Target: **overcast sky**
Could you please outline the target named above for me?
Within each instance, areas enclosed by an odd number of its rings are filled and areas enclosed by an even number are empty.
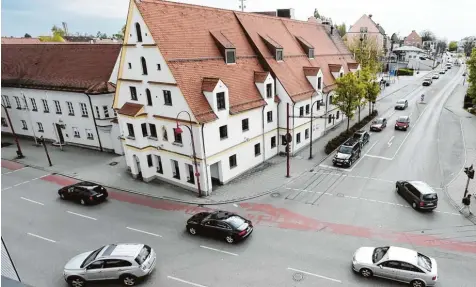
[[[279,8],[294,8],[296,19],[305,20],[312,15],[316,7],[320,14],[332,18],[335,23],[345,23],[350,26],[363,14],[373,14],[373,18],[376,22],[381,24],[388,34],[396,33],[400,36],[406,36],[413,30],[419,32],[426,29],[433,31],[438,37],[450,40],[459,40],[466,36],[476,36],[476,18],[473,13],[476,9],[476,0],[401,0],[397,1],[369,0],[329,0],[325,1],[287,0],[245,0],[245,11],[272,11]],[[26,33],[36,36],[49,34],[53,24],[59,25],[67,21],[70,33],[78,32],[95,34],[99,31],[111,34],[118,32],[125,22],[129,0],[2,0],[2,36],[22,36]],[[175,0],[181,2],[221,8],[239,10],[240,0]]]

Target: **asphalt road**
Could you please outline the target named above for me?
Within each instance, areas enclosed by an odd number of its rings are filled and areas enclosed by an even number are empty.
[[[205,208],[173,203],[112,191],[108,202],[95,206],[84,206],[60,200],[57,194],[58,187],[73,183],[72,180],[34,169],[17,166],[2,167],[2,235],[23,281],[28,284],[41,287],[66,286],[62,274],[64,264],[76,254],[115,242],[139,242],[149,244],[158,252],[158,264],[156,270],[141,286],[193,286],[200,287],[225,286],[230,287],[261,286],[405,286],[380,279],[365,280],[351,271],[350,264],[353,252],[359,247],[393,245],[413,248],[437,259],[439,268],[439,286],[473,286],[476,272],[476,228],[454,211],[441,194],[438,209],[432,213],[422,213],[412,210],[394,191],[395,180],[408,177],[425,180],[437,189],[443,183],[438,152],[434,147],[438,134],[439,115],[445,98],[452,85],[450,79],[458,73],[454,70],[426,89],[426,104],[418,104],[421,87],[417,86],[406,88],[380,102],[378,107],[381,112],[390,109],[386,115],[390,123],[385,131],[371,134],[371,141],[365,148],[365,156],[350,169],[329,168],[330,164],[326,162],[312,171],[303,174],[277,193],[251,201],[223,206],[219,208],[237,212],[253,220],[256,229],[248,240],[235,245],[187,234],[184,229],[186,219]],[[393,131],[393,123],[398,114],[411,114],[412,125],[408,132]],[[393,114],[393,103],[404,96],[410,100],[410,108]],[[458,136],[452,119],[446,126],[451,127],[451,136]],[[455,162],[444,166],[449,171],[457,166]],[[118,286],[114,283],[90,286]]]

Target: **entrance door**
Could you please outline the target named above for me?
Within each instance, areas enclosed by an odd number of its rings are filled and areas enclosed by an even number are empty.
[[[132,157],[134,158],[134,162],[136,166],[137,174],[137,179],[142,180],[142,176],[140,163],[139,158],[135,155]]]
[[[59,143],[63,145],[65,143],[64,141],[64,137],[62,131],[61,125],[59,124],[55,124],[58,136]]]
[[[189,176],[188,181],[189,183],[194,184],[195,182],[194,170],[192,165],[188,164],[187,163]]]

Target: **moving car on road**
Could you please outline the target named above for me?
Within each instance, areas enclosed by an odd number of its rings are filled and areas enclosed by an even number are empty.
[[[424,182],[420,181],[396,181],[396,189],[397,193],[410,203],[413,208],[416,209],[433,210],[437,207],[438,201],[438,195],[429,185]]]
[[[409,128],[410,124],[410,117],[408,116],[401,116],[396,120],[395,129],[396,130],[402,130],[406,131]]]
[[[445,70],[444,68],[440,70],[439,73],[440,74],[445,74],[446,72],[446,68]]]
[[[435,259],[422,254],[416,251],[409,249],[391,246],[384,247],[361,247],[355,252],[352,261],[352,269],[365,277],[370,277],[375,276],[405,283],[410,283],[411,286],[416,287],[435,286],[438,277],[437,270],[437,264]]]
[[[138,280],[150,274],[156,266],[156,254],[154,250],[147,245],[135,243],[135,244],[124,243],[122,244],[112,244],[103,246],[96,250],[83,253],[76,256],[67,263],[64,268],[64,278],[72,287],[83,287],[89,281],[120,280],[125,286],[134,286]]]
[[[381,131],[386,127],[387,121],[385,118],[378,118],[378,119],[373,121],[370,126],[370,130],[373,131]]]
[[[433,74],[432,79],[439,79],[439,75],[440,74],[437,73]]]
[[[361,152],[361,144],[359,140],[354,138],[349,138],[345,143],[340,146],[338,150],[333,159],[333,165],[336,166],[345,166],[350,167],[356,160],[360,158]]]
[[[425,78],[423,81],[422,85],[425,86],[430,86],[432,83],[432,79],[430,78]]]
[[[395,106],[395,110],[405,110],[408,106],[408,101],[404,99],[399,99],[401,100],[398,100]]]
[[[71,200],[78,202],[83,205],[97,203],[105,201],[108,196],[107,190],[102,186],[91,182],[83,181],[72,185],[66,186],[58,190],[58,193],[61,198]]]
[[[251,234],[253,230],[253,226],[251,221],[231,212],[223,211],[214,211],[212,212],[201,212],[192,216],[186,223],[186,228],[190,234],[195,235],[200,234],[216,238],[222,239],[231,244],[240,240],[243,240]]]
[[[353,136],[353,138],[359,141],[361,145],[361,148],[366,144],[368,143],[370,138],[370,134],[366,131],[364,130],[360,130],[356,132],[355,132]]]

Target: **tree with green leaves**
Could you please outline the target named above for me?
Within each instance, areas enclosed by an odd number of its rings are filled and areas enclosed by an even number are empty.
[[[359,106],[363,92],[361,83],[357,77],[354,73],[347,73],[341,77],[336,80],[337,86],[335,90],[335,94],[333,98],[333,104],[338,107],[341,112],[347,117],[347,131],[349,130],[350,124],[350,119],[353,118],[355,111]]]
[[[117,33],[113,35],[113,38],[119,40],[124,40],[125,31],[126,27],[126,25],[123,25],[122,30]]]
[[[321,17],[317,9],[317,7],[314,12],[314,16],[316,19],[320,19]]]
[[[373,113],[372,112],[372,105],[376,100],[380,92],[380,85],[377,81],[376,76],[376,74],[372,72],[369,68],[363,68],[359,73],[359,79],[362,85],[363,91],[363,98],[365,98],[366,102],[369,103],[369,114]],[[360,109],[359,112],[360,114]]]
[[[25,33],[24,38],[32,38],[32,37],[29,33]]]
[[[39,36],[40,41],[45,42],[65,42],[64,37],[66,33],[65,32],[63,29],[58,27],[59,26],[54,25],[51,30],[52,34],[52,36]]]
[[[101,33],[99,30],[96,35],[96,38],[103,39],[107,39],[108,37],[109,36],[105,33]]]
[[[473,41],[466,40],[464,43],[463,48],[464,52],[467,57],[470,57],[472,51],[475,46]]]
[[[346,24],[344,23],[341,24],[336,26],[336,28],[341,38],[342,37],[346,34],[347,31]]]
[[[380,66],[379,59],[382,55],[383,51],[379,50],[376,40],[373,38],[363,38],[362,40],[358,39],[348,43],[348,48],[354,55],[355,60],[360,64],[362,69],[367,68],[373,73],[376,74],[380,70]]]
[[[448,50],[451,52],[453,52],[457,50],[458,46],[457,42],[455,41],[451,41],[448,46]]]
[[[467,64],[467,68],[469,72],[468,81],[469,86],[467,92],[468,96],[472,99],[473,104],[476,104],[476,48],[473,48],[470,58],[466,63]]]

